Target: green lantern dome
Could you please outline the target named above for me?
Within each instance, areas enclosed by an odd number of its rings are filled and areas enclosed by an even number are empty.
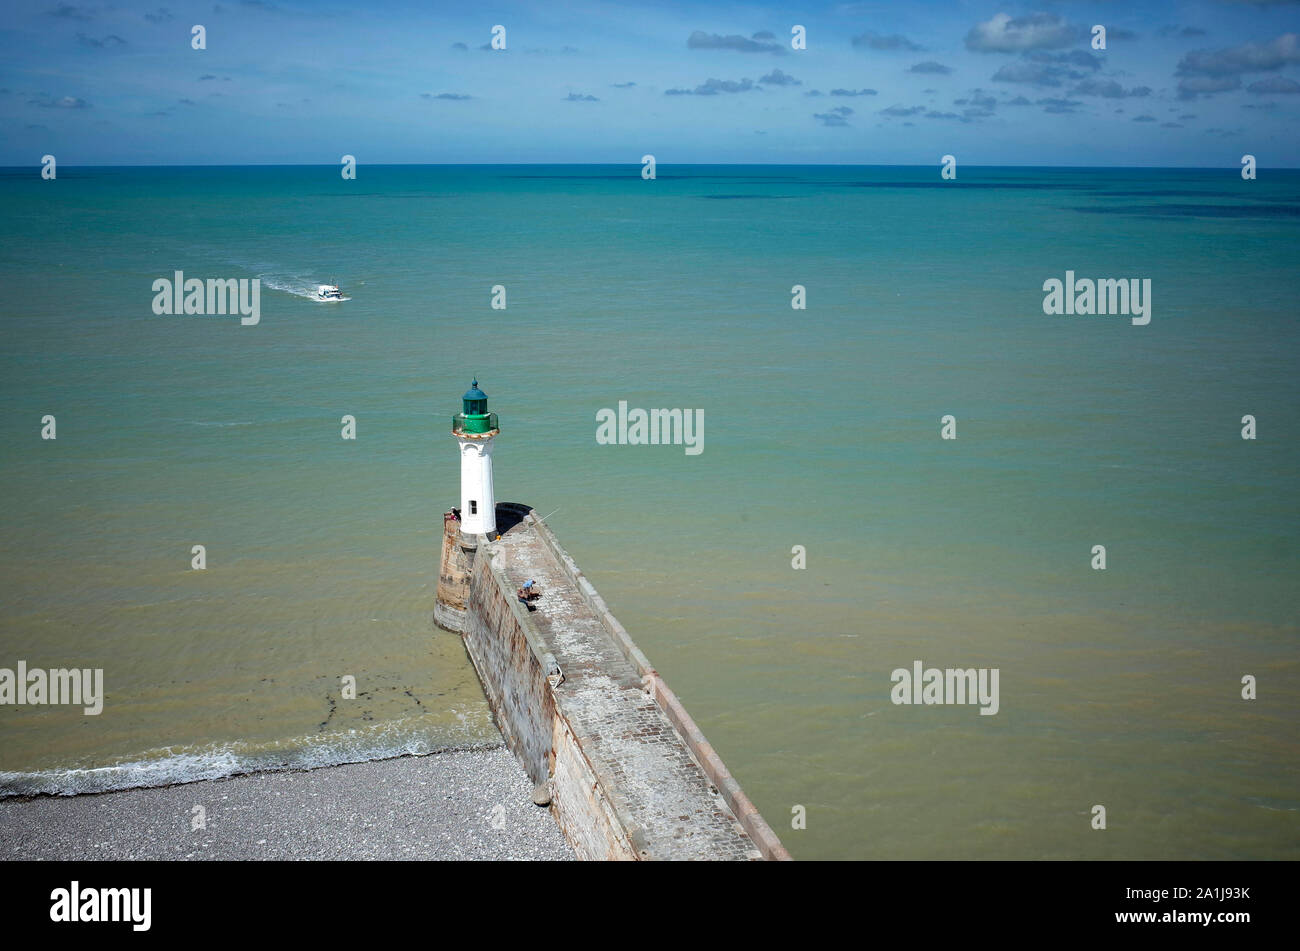
[[[481,415],[486,414],[487,394],[480,390],[476,379],[474,379],[470,389],[463,395],[464,415]]]
[[[487,411],[487,395],[479,388],[477,379],[474,379],[470,388],[463,396],[463,412],[453,418],[453,433],[463,435],[480,436],[494,433],[499,429],[496,415]]]

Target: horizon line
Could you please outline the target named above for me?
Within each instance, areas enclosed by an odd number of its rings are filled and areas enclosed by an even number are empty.
[[[941,167],[942,163],[923,163],[779,162],[657,162],[655,168],[690,167],[797,167],[830,168],[928,168]],[[340,168],[340,162],[319,163],[287,162],[273,163],[252,163],[152,163],[60,164],[59,169],[154,168],[196,169],[203,168]],[[360,167],[380,168],[405,167],[532,167],[561,166],[642,168],[642,162],[586,162],[556,161],[552,162],[392,162],[356,163]],[[1012,164],[962,164],[963,169],[1003,169],[1074,170],[1079,169],[1201,171],[1241,171],[1239,163],[1220,166],[1189,165],[1058,165]],[[0,171],[41,169],[42,165],[38,162],[31,165],[0,165]],[[1285,171],[1300,171],[1300,166],[1274,166],[1257,164],[1257,168]]]

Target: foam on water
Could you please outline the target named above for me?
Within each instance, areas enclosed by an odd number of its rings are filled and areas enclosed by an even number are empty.
[[[99,766],[40,770],[24,772],[0,771],[0,799],[17,796],[52,795],[65,796],[188,783],[256,772],[314,769],[351,763],[455,750],[493,748],[499,744],[482,741],[479,730],[471,729],[463,718],[464,736],[449,738],[443,729],[432,735],[416,718],[372,724],[363,728],[291,738],[264,745],[236,742],[149,750],[136,757]]]

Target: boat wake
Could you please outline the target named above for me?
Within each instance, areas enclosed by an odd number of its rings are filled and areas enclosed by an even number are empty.
[[[269,275],[259,275],[262,286],[269,289],[283,292],[315,302],[321,302],[317,295],[317,288],[322,285],[320,281],[297,278],[285,278],[281,276]],[[332,302],[352,301],[351,297],[343,296]]]

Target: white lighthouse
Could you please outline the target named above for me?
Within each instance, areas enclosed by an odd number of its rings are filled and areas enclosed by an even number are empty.
[[[463,412],[453,417],[452,433],[458,442],[461,459],[461,530],[463,534],[477,534],[490,535],[496,531],[495,504],[491,455],[494,439],[499,433],[497,414],[487,412],[487,395],[479,389],[476,378],[463,398]]]

